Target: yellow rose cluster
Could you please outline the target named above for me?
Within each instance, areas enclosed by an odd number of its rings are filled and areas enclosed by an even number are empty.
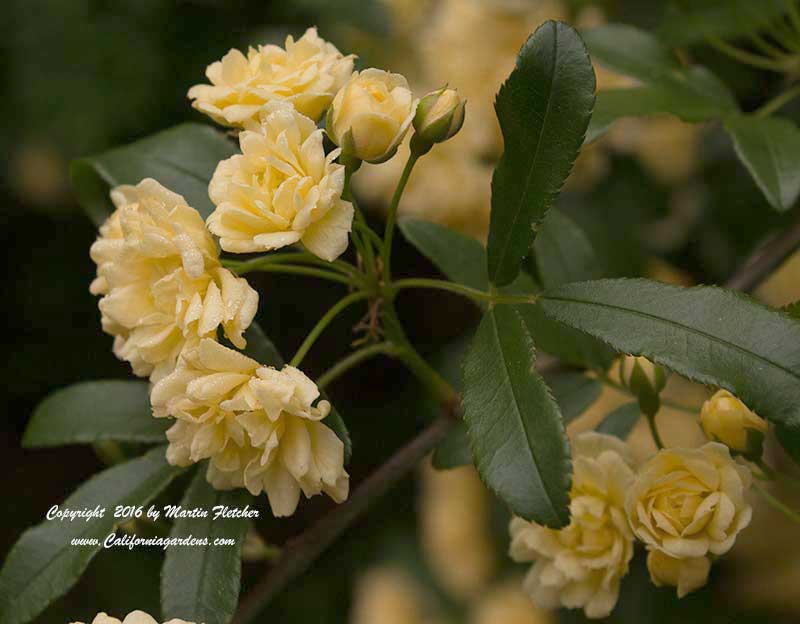
[[[587,431],[573,440],[573,483],[570,495],[571,521],[567,527],[556,531],[516,517],[510,523],[511,542],[510,555],[514,560],[535,562],[522,585],[537,606],[550,609],[561,607],[582,608],[589,619],[609,616],[617,601],[621,578],[627,574],[636,539],[648,550],[647,565],[653,584],[675,586],[680,598],[706,584],[713,556],[723,555],[731,549],[739,533],[750,524],[752,509],[746,498],[751,482],[750,468],[732,459],[728,446],[711,441],[699,448],[665,448],[636,468],[626,444],[614,437]]]

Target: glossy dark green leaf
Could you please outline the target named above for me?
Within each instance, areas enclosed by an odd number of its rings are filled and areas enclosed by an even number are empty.
[[[637,116],[648,116],[665,113],[669,113],[687,122],[697,122],[715,119],[731,109],[727,106],[720,106],[719,100],[709,97],[699,97],[688,95],[684,89],[676,89],[670,82],[663,84],[651,84],[635,87],[604,90],[598,93],[595,107],[585,142],[591,142],[606,132],[616,120],[626,117]],[[707,70],[701,67],[694,67],[686,71],[693,81],[698,82],[704,74],[709,81]]]
[[[483,247],[474,240],[443,226],[422,220],[406,219],[400,222],[400,227],[406,237],[420,252],[431,260],[449,280],[482,290],[488,289],[488,279],[486,271],[486,253]],[[613,351],[598,341],[547,317],[535,306],[521,306],[517,309],[523,317],[538,347],[544,351],[574,365],[606,369],[614,357]],[[521,272],[513,282],[499,290],[507,294],[537,292],[538,288],[528,273]]]
[[[589,377],[582,373],[570,371],[545,374],[545,380],[550,389],[553,396],[560,409],[565,426],[570,423],[586,411],[595,401],[599,396],[602,390],[602,385],[597,379]]]
[[[432,457],[432,463],[433,467],[439,470],[444,470],[451,469],[466,465],[472,465],[473,459],[465,426],[459,423],[444,439],[435,450]]]
[[[596,429],[597,432],[615,436],[625,441],[641,416],[641,411],[637,402],[622,405],[608,414]]]
[[[489,281],[486,266],[486,254],[482,245],[476,240],[444,226],[419,219],[406,218],[399,221],[399,226],[404,236],[414,247],[435,264],[438,269],[452,281],[483,291],[487,290]]]
[[[280,368],[285,364],[283,357],[272,342],[266,335],[258,323],[254,321],[243,334],[247,342],[244,352],[247,356],[265,365]],[[347,428],[341,416],[332,404],[331,412],[324,420],[325,424],[331,428],[342,441],[344,445],[345,462],[349,462],[352,455],[352,442]],[[328,400],[326,393],[321,391],[321,398]]]
[[[78,383],[56,391],[44,399],[35,409],[26,429],[22,442],[23,446],[30,448],[105,441],[139,442],[144,443],[163,443],[169,423],[166,419],[157,419],[152,416],[147,381],[102,380]]]
[[[789,210],[795,203],[800,192],[800,129],[789,120],[776,117],[759,117],[752,115],[735,115],[726,119],[725,128],[733,141],[736,152],[773,208],[779,211]]]
[[[568,508],[571,473],[569,449],[559,408],[544,380],[534,369],[534,344],[526,326],[516,311],[509,306],[498,306],[491,309],[485,314],[465,358],[463,368],[463,387],[464,417],[477,467],[484,482],[506,502],[517,515],[554,528],[563,527],[569,520]]]
[[[788,455],[792,458],[795,463],[800,464],[800,427],[790,427],[780,424],[775,427],[775,433],[779,442]]]
[[[671,113],[687,121],[700,121],[717,118],[737,111],[738,107],[734,97],[728,88],[707,69],[697,66],[684,68],[672,51],[651,34],[628,25],[610,24],[584,32],[584,37],[593,59],[614,71],[636,78],[643,86],[608,91],[599,96],[595,114],[597,118],[590,128],[587,140],[593,140],[608,128],[615,119],[626,116]]]
[[[208,196],[208,184],[219,161],[228,158],[236,152],[236,145],[221,132],[201,124],[185,123],[163,131],[130,144],[74,161],[71,167],[71,175],[74,189],[80,203],[93,222],[99,226],[113,210],[109,195],[109,189],[121,184],[136,184],[144,178],[153,178],[169,189],[179,194],[205,218],[213,211],[214,207]]]
[[[583,142],[595,101],[595,76],[586,48],[577,33],[565,23],[547,21],[527,41],[518,55],[516,67],[498,93],[495,105],[504,140],[504,153],[495,171],[492,182],[492,205],[488,246],[488,270],[490,281],[499,286],[510,284],[518,274],[522,260],[527,256],[537,228],[560,192]]]
[[[227,624],[231,619],[237,606],[240,591],[241,557],[244,538],[252,522],[246,518],[214,518],[213,509],[218,506],[242,509],[253,501],[252,496],[244,489],[225,491],[215,490],[205,479],[205,469],[200,469],[196,474],[181,503],[185,509],[201,508],[210,512],[206,518],[184,518],[176,520],[169,537],[208,539],[208,545],[171,547],[167,551],[161,578],[162,614],[165,620],[174,618],[208,624]],[[216,539],[233,539],[236,545],[213,545]]]
[[[605,341],[621,352],[644,356],[694,381],[728,389],[759,414],[775,422],[792,427],[800,426],[800,324],[781,311],[768,308],[741,294],[715,287],[683,288],[641,279],[619,279],[567,284],[539,296],[539,304],[544,312],[557,320]]]
[[[703,41],[706,37],[733,38],[757,32],[768,27],[770,22],[784,14],[786,10],[786,0],[707,0],[691,0],[687,2],[673,3],[657,31],[660,38],[671,45],[680,46]]]
[[[103,518],[88,521],[79,518],[73,521],[46,520],[25,532],[9,553],[0,572],[0,624],[22,624],[35,618],[51,602],[62,595],[76,582],[91,560],[101,548],[106,536],[114,531],[119,522],[114,516],[115,506],[146,505],[184,469],[168,465],[165,458],[165,447],[157,447],[141,457],[110,468],[94,476],[82,485],[60,505],[61,509],[83,510],[98,507],[106,509]],[[75,546],[70,543],[74,538],[95,539],[97,544]]]
[[[566,283],[600,277],[601,267],[588,238],[572,219],[560,211],[554,209],[549,212],[533,245],[534,252],[539,272],[539,280],[545,288],[550,288]]]

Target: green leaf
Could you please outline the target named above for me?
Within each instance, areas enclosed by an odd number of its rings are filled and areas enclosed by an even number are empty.
[[[683,2],[683,6],[672,4],[673,10],[669,11],[656,32],[660,38],[675,47],[700,42],[708,37],[733,38],[757,32],[767,27],[769,23],[783,15],[786,9],[786,0],[760,0],[756,3],[751,0],[691,0],[691,2]]]
[[[560,211],[554,209],[549,212],[533,245],[533,249],[539,272],[539,280],[545,288],[550,288],[566,283],[600,277],[601,267],[590,242],[582,229],[577,226],[573,220]]]
[[[598,380],[577,372],[560,372],[546,375],[545,379],[560,409],[565,426],[570,423],[586,411],[595,401],[599,396],[602,390],[602,385]]]
[[[193,537],[208,540],[208,546],[175,546],[167,550],[161,578],[162,614],[165,620],[175,618],[208,624],[227,624],[231,619],[237,606],[240,591],[241,559],[243,541],[252,521],[246,518],[224,518],[214,519],[213,508],[219,506],[243,508],[254,500],[249,493],[242,489],[226,491],[215,490],[206,480],[204,470],[198,470],[180,505],[187,509],[201,508],[210,512],[206,518],[183,518],[176,520],[170,533],[171,538]],[[214,540],[224,538],[236,540],[234,546],[214,546]]]
[[[669,113],[687,122],[698,122],[715,119],[735,108],[731,108],[730,94],[722,94],[722,101],[727,103],[721,107],[719,99],[712,97],[699,97],[687,93],[685,88],[676,88],[670,80],[664,84],[651,84],[628,88],[611,89],[598,92],[595,108],[586,138],[587,143],[595,140],[607,131],[615,121],[621,118],[635,116],[648,116]],[[711,84],[721,84],[702,67],[694,67],[687,70],[687,74],[694,83],[700,83],[704,80]],[[713,89],[709,89],[709,95],[713,94]]]
[[[560,192],[582,145],[595,101],[595,76],[586,48],[575,30],[563,23],[548,21],[538,28],[523,46],[518,56],[516,67],[498,93],[495,105],[504,140],[504,153],[494,173],[492,184],[492,205],[488,246],[488,271],[490,280],[499,287],[511,283],[518,274],[521,262],[528,253],[537,228]]]
[[[439,270],[452,281],[479,290],[486,291],[489,283],[486,265],[486,254],[482,245],[476,240],[439,224],[412,218],[404,218],[397,223],[405,238],[421,253],[437,266]]]
[[[715,287],[682,288],[642,279],[618,279],[568,284],[540,295],[539,304],[544,312],[557,320],[605,341],[620,352],[644,356],[690,379],[704,384],[728,389],[756,412],[772,421],[793,427],[800,426],[800,324],[781,311],[768,308],[741,294]]]
[[[625,441],[641,416],[641,411],[637,402],[622,405],[611,412],[605,417],[603,421],[596,429],[597,432],[617,437]]]
[[[568,509],[571,472],[569,449],[559,408],[544,381],[534,368],[534,345],[526,326],[516,311],[508,306],[493,307],[485,314],[465,358],[463,369],[463,387],[464,417],[477,467],[484,482],[506,502],[517,515],[554,528],[562,527],[570,521]]]
[[[779,211],[787,211],[794,205],[800,192],[800,129],[789,120],[776,117],[759,117],[752,115],[735,115],[725,119],[725,128],[733,141],[736,152],[773,208]]]
[[[403,219],[399,225],[407,239],[424,255],[429,258],[446,277],[455,282],[485,291],[488,287],[488,278],[486,270],[486,251],[477,241],[440,225],[421,220]],[[517,309],[523,317],[538,347],[570,364],[606,369],[614,357],[614,352],[598,341],[548,318],[535,306],[522,306]],[[505,294],[535,293],[538,289],[530,276],[521,271],[515,281],[499,290]]]
[[[219,162],[237,152],[235,144],[222,133],[208,126],[187,122],[130,144],[72,162],[70,174],[78,201],[95,224],[100,226],[114,209],[108,194],[110,189],[121,184],[136,184],[144,178],[153,178],[169,189],[179,194],[205,218],[215,209],[208,196],[208,184]]]
[[[593,58],[614,71],[637,78],[644,86],[627,89],[610,90],[599,94],[594,120],[588,132],[587,141],[596,139],[619,117],[671,113],[686,121],[694,122],[717,118],[737,111],[738,107],[733,94],[720,80],[705,68],[697,66],[684,68],[673,53],[651,34],[628,25],[610,24],[584,32],[583,36]]]
[[[149,385],[144,381],[102,380],[78,383],[56,391],[44,399],[35,409],[26,429],[22,442],[24,447],[30,448],[110,441],[150,443],[163,443],[169,423],[153,417],[149,399]]]
[[[471,465],[473,460],[466,429],[460,422],[444,439],[434,451],[432,458],[432,466],[438,470],[444,470],[451,469],[466,465]]]
[[[114,531],[119,522],[114,516],[115,506],[146,505],[184,469],[168,465],[165,458],[165,447],[158,447],[139,458],[112,467],[94,476],[77,489],[59,508],[63,509],[80,510],[98,507],[106,509],[103,518],[87,521],[79,518],[73,521],[47,520],[25,532],[11,550],[0,572],[0,624],[22,624],[31,620],[41,613],[48,604],[65,593],[78,579],[94,556],[99,551],[106,536]],[[71,546],[72,538],[97,539],[97,545]]]
[[[797,301],[791,304],[790,304],[784,308],[784,311],[790,316],[795,319],[800,320],[800,301]]]
[[[247,344],[243,352],[248,356],[262,364],[281,369],[285,363],[284,359],[273,343],[266,335],[258,323],[254,321],[244,333]],[[345,463],[349,463],[352,455],[352,442],[347,428],[341,416],[334,406],[332,405],[330,414],[324,420],[325,424],[332,429],[344,444]],[[324,391],[320,393],[323,400],[330,400]]]

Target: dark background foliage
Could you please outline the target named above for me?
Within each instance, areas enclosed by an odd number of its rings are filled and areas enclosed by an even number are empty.
[[[336,42],[354,29],[365,34],[365,48],[356,50],[364,63],[381,64],[381,49],[373,43],[391,26],[381,3],[364,0],[230,1],[7,0],[3,9],[3,96],[0,100],[0,147],[4,155],[0,176],[4,205],[1,233],[6,260],[4,341],[2,371],[6,389],[6,416],[0,431],[3,514],[0,518],[0,552],[4,554],[25,528],[41,521],[47,509],[103,465],[87,446],[31,451],[20,449],[21,434],[35,404],[52,390],[80,380],[129,377],[128,367],[113,358],[110,338],[100,331],[96,301],[87,290],[95,270],[87,252],[96,232],[69,194],[67,168],[69,159],[131,141],[187,119],[203,121],[187,104],[186,89],[201,81],[205,67],[232,47],[283,39],[287,32],[299,33],[310,24],[318,24],[324,36]],[[680,244],[655,251],[702,283],[723,280],[766,233],[791,217],[772,212],[720,133],[712,131],[703,151],[701,215]],[[345,622],[354,576],[374,561],[399,557],[424,575],[424,566],[414,549],[414,482],[411,478],[351,530],[342,541],[270,609],[276,622],[318,623]],[[671,190],[651,179],[633,159],[615,156],[610,175],[588,195],[565,195],[561,205],[605,251],[613,274],[637,274],[642,250],[653,246],[643,227],[666,214]],[[336,384],[331,393],[351,432],[355,451],[350,471],[355,483],[409,438],[430,415],[415,402],[406,373],[397,365],[380,359]],[[136,608],[158,614],[159,551],[102,551],[78,585],[38,620],[52,623],[89,619],[100,609],[119,615]],[[284,353],[291,353],[311,325],[338,296],[327,284],[271,276],[252,278],[261,295],[260,323]],[[675,606],[669,591],[645,590],[641,564],[626,586],[617,621],[675,621],[754,622],[766,620],[734,617],[711,603],[712,587]],[[401,315],[408,320],[412,339],[429,353],[476,321],[477,314],[466,305],[445,295],[422,293],[400,300]],[[747,111],[775,92],[777,78],[736,65],[700,46],[694,57],[712,67],[734,90]],[[343,338],[358,319],[355,313],[343,316],[314,349],[306,364],[312,374],[320,373],[347,347]],[[666,3],[655,0],[621,0],[604,3],[610,16],[650,28],[657,23]],[[294,522],[261,522],[262,535],[278,543],[319,515],[329,503],[318,498],[302,506]],[[402,242],[396,265],[402,272],[433,273],[433,268]],[[244,591],[259,571],[259,565],[245,564]]]

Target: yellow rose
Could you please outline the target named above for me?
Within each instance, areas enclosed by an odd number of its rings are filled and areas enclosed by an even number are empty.
[[[219,61],[212,63],[205,72],[212,85],[195,85],[188,91],[193,107],[223,125],[241,127],[249,120],[255,119],[261,106],[271,101],[285,101],[301,113],[317,121],[328,107],[334,95],[350,76],[353,68],[353,56],[343,56],[334,46],[318,36],[316,28],[309,28],[296,42],[291,35],[286,38],[285,49],[275,45],[260,46],[256,49],[250,48],[246,57],[238,50],[232,50]]]
[[[672,557],[658,550],[652,550],[648,553],[647,566],[653,583],[657,586],[673,586],[677,588],[677,597],[681,598],[705,585],[709,574],[711,563],[707,557],[690,557],[681,559]]]
[[[148,614],[142,611],[137,610],[128,614],[123,621],[113,617],[109,616],[105,612],[98,613],[92,621],[92,624],[158,624],[156,620]],[[166,624],[194,624],[194,623],[175,618],[163,623]],[[80,622],[75,622],[72,624],[84,624]]]
[[[355,72],[350,79],[335,96],[327,117],[326,128],[331,139],[341,148],[346,156],[372,163],[384,162],[393,156],[413,121],[417,105],[406,80],[402,75],[371,68],[360,72]]]
[[[91,256],[97,265],[97,277],[89,288],[93,294],[103,295],[99,303],[104,331],[114,336],[114,352],[119,358],[130,362],[136,375],[149,376],[154,381],[171,370],[184,346],[203,337],[216,338],[217,328],[221,325],[226,335],[236,346],[243,348],[246,344],[242,334],[252,321],[258,306],[258,295],[243,278],[239,278],[220,266],[217,248],[197,211],[187,205],[183,197],[168,190],[152,179],[146,179],[135,186],[119,186],[110,195],[117,209],[100,228],[100,235],[91,248]]]
[[[247,128],[239,137],[242,153],[219,163],[209,185],[209,195],[216,208],[207,221],[209,229],[220,238],[220,245],[225,251],[243,253],[274,250],[300,241],[311,253],[331,262],[346,250],[354,213],[352,204],[341,199],[344,183],[344,167],[333,162],[339,154],[338,149],[325,156],[322,132],[311,119],[300,114],[284,102],[273,102],[262,108],[258,122],[248,122]]]
[[[752,508],[744,499],[751,482],[750,470],[732,460],[728,448],[721,444],[710,442],[697,449],[663,449],[644,464],[627,494],[625,507],[631,527],[636,535],[650,548],[676,558],[702,557],[708,554],[722,555],[732,547],[739,532],[751,522]]]
[[[465,102],[454,89],[442,88],[423,97],[418,104],[413,123],[417,134],[428,143],[439,143],[447,140],[455,135],[463,125],[465,113]]]
[[[629,449],[625,443],[616,438],[594,432],[587,432],[576,437],[573,444],[573,480],[570,496],[571,522],[562,530],[554,530],[517,518],[512,519],[510,555],[516,561],[536,561],[524,581],[524,588],[538,606],[545,609],[566,608],[582,608],[589,619],[609,616],[617,601],[621,578],[626,574],[633,554],[633,538],[625,516],[624,503],[626,491],[634,479]]]
[[[740,400],[726,390],[720,390],[703,404],[700,415],[700,421],[704,432],[709,439],[724,444],[734,451],[744,454],[753,455],[760,455],[763,443],[763,438],[768,428],[767,422],[755,414]]]
[[[173,373],[157,382],[150,393],[154,416],[172,417],[178,420],[167,432],[168,441],[167,460],[174,465],[185,466],[209,458],[207,480],[218,489],[246,487],[254,496],[266,491],[274,516],[291,516],[296,509],[301,491],[308,497],[324,492],[337,502],[346,500],[349,488],[349,477],[344,468],[344,445],[334,432],[320,421],[330,413],[331,405],[325,400],[312,405],[320,396],[317,387],[302,371],[287,365],[281,371],[261,365],[256,361],[211,340],[203,339],[196,348],[185,351]]]

